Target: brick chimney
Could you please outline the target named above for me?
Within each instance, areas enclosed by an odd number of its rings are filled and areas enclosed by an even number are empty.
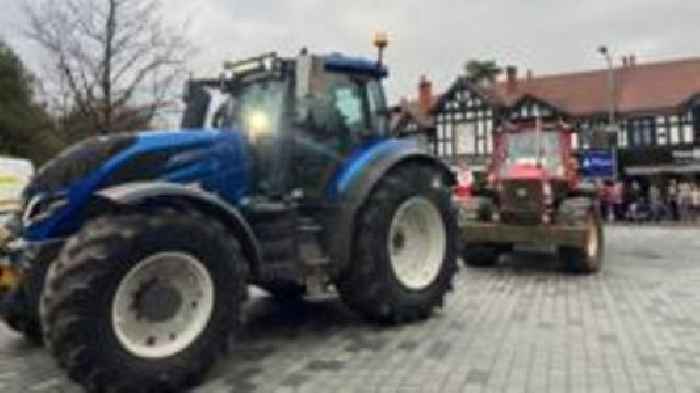
[[[427,113],[430,109],[432,105],[432,99],[433,95],[432,88],[432,82],[428,80],[425,75],[421,75],[418,86],[418,100],[420,108],[422,112]]]
[[[517,87],[517,83],[518,71],[516,66],[510,65],[506,67],[506,88],[507,92],[511,93],[515,91]]]
[[[530,69],[528,69],[526,73],[526,80],[529,81],[533,80],[534,78],[534,72]]]

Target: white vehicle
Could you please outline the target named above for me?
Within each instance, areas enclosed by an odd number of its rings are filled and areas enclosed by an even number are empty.
[[[34,172],[34,167],[30,160],[5,157],[0,157],[0,217],[20,208],[21,195],[24,188],[28,183]],[[1,223],[3,218],[0,218]]]

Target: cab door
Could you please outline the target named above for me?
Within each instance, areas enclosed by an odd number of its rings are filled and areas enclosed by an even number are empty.
[[[314,78],[308,99],[308,114],[295,130],[294,163],[296,186],[302,189],[307,199],[318,200],[323,199],[325,187],[337,168],[356,147],[360,146],[369,134],[371,128],[366,84],[362,79],[345,74],[323,72]]]

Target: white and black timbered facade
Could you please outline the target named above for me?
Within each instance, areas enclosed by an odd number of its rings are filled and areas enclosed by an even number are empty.
[[[605,129],[608,124],[608,118],[605,83],[591,83],[603,91],[583,98],[578,103],[579,95],[547,88],[551,78],[520,80],[513,87],[508,80],[484,88],[469,82],[460,76],[444,94],[439,97],[431,111],[434,127],[433,152],[447,162],[468,164],[478,171],[483,169],[493,149],[493,135],[502,121],[532,121],[539,118],[545,121],[563,121],[572,125],[575,131],[572,141],[575,150],[583,151],[594,147],[594,131]],[[620,170],[624,171],[626,166],[636,166],[629,174],[644,174],[653,172],[638,169],[639,165],[645,164],[651,167],[669,162],[655,162],[653,157],[664,156],[684,157],[683,164],[696,164],[700,175],[700,86],[685,88],[689,92],[679,92],[670,87],[670,92],[647,90],[651,96],[640,93],[645,91],[644,85],[657,86],[658,81],[644,79],[640,76],[654,77],[655,73],[647,72],[640,64],[638,73],[636,69],[625,71],[638,79],[627,76],[628,84],[635,81],[635,85],[617,105],[616,116],[619,131],[614,135],[607,135],[611,144],[619,152]],[[577,85],[578,78],[573,77],[570,84],[558,83],[568,89],[587,89],[586,85]],[[664,64],[672,75],[674,63]],[[700,76],[700,59],[698,59],[696,76]],[[675,102],[670,97],[684,97],[683,101]],[[606,74],[600,71],[599,80],[606,80]],[[659,94],[658,103],[653,94]],[[565,79],[567,74],[556,78]],[[693,172],[685,167],[684,172]],[[545,91],[541,96],[537,91]]]
[[[433,111],[435,128],[435,153],[440,157],[449,162],[462,162],[475,166],[484,165],[493,148],[493,134],[499,123],[498,108],[491,104],[486,96],[463,79],[459,79],[438,101]]]

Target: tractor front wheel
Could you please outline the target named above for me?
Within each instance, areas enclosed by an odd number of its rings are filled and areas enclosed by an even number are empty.
[[[371,319],[383,322],[403,322],[428,317],[434,308],[442,305],[447,291],[451,289],[453,276],[456,270],[457,223],[451,200],[451,193],[441,172],[433,167],[416,164],[407,164],[394,169],[380,181],[357,216],[352,263],[336,284],[341,296],[351,308]]]
[[[580,247],[559,247],[559,257],[566,265],[571,272],[578,273],[594,273],[599,271],[602,264],[604,248],[604,238],[601,219],[597,213],[591,209],[587,214],[585,219],[586,235],[586,240],[584,246]]]
[[[245,293],[244,260],[235,237],[223,225],[194,211],[179,211],[163,209],[152,210],[98,218],[86,224],[80,232],[68,241],[58,260],[50,266],[41,302],[41,316],[47,345],[61,367],[65,369],[70,377],[91,392],[124,393],[143,393],[157,391],[179,391],[198,384],[222,350],[227,348],[230,336],[238,326],[241,304]]]

